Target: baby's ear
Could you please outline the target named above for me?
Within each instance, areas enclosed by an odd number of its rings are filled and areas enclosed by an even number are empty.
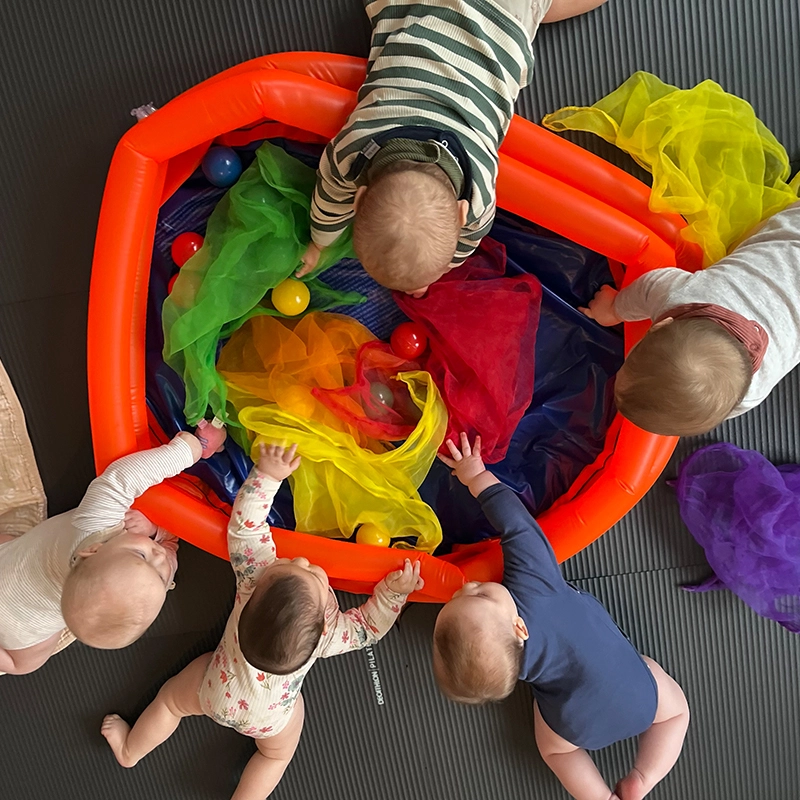
[[[517,637],[522,641],[526,641],[529,637],[529,633],[525,622],[520,616],[516,616],[514,620],[514,632]]]
[[[354,198],[354,210],[357,212],[363,196],[367,189],[367,185],[361,185],[356,191]]]
[[[464,199],[458,201],[457,205],[458,207],[458,215],[460,227],[464,227],[466,225],[469,209],[469,202]]]
[[[75,556],[79,558],[86,558],[93,555],[97,553],[99,549],[103,546],[104,542],[98,542],[76,552]]]
[[[667,317],[656,323],[650,327],[649,332],[652,332],[659,329],[667,326],[674,322],[674,317]]]

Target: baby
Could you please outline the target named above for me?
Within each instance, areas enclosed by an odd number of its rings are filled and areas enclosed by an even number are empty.
[[[727,256],[705,270],[692,274],[673,267],[646,273],[619,292],[605,285],[582,312],[605,327],[625,321],[652,320],[654,325],[630,353],[616,377],[615,396],[618,411],[637,426],[654,433],[668,435],[693,435],[707,432],[726,419],[739,415],[763,402],[777,383],[800,362],[800,202],[773,216]]]
[[[394,623],[409,593],[423,587],[418,560],[413,567],[407,558],[403,569],[391,573],[376,586],[373,596],[359,608],[341,612],[324,570],[301,557],[293,559],[278,558],[266,517],[279,486],[299,465],[295,447],[260,446],[259,461],[241,488],[234,504],[228,531],[229,557],[236,577],[237,592],[233,610],[217,650],[197,658],[163,686],[153,703],[145,710],[132,729],[116,714],[105,717],[101,730],[121,766],[131,767],[175,732],[183,716],[205,715],[256,740],[257,750],[248,763],[233,796],[234,800],[262,800],[273,791],[293,756],[303,728],[304,708],[301,686],[306,675],[316,660],[366,647],[383,637]]]
[[[503,582],[467,583],[441,610],[434,629],[433,667],[437,683],[444,694],[455,701],[476,704],[504,699],[512,692],[519,678],[530,683],[534,697],[535,736],[541,755],[569,793],[578,800],[640,800],[670,771],[681,751],[690,715],[681,687],[653,660],[640,656],[603,607],[591,594],[575,589],[563,579],[550,543],[514,493],[483,467],[478,436],[472,448],[462,432],[460,451],[451,440],[446,441],[452,458],[442,457],[478,501],[491,524],[500,532],[504,563]],[[611,792],[587,752],[639,734],[639,750],[633,769]]]
[[[321,159],[311,210],[311,238],[298,277],[315,269],[322,248],[332,243],[353,221],[353,242],[356,254],[368,273],[383,286],[419,296],[448,270],[464,262],[488,232],[494,219],[498,150],[509,127],[519,90],[529,83],[533,66],[531,43],[541,22],[551,22],[586,12],[605,0],[364,0],[373,30],[366,80],[358,93],[358,104]]]
[[[125,647],[140,637],[158,615],[177,568],[177,540],[131,508],[133,501],[150,487],[194,464],[203,454],[207,441],[182,431],[167,445],[123,457],[113,463],[91,483],[78,508],[45,520],[22,535],[0,535],[0,670],[10,674],[27,674],[41,667],[58,647],[66,626],[82,643],[105,650]],[[214,447],[221,442],[219,433],[214,430]]]

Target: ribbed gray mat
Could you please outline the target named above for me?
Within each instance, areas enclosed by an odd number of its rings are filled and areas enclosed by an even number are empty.
[[[150,100],[159,105],[206,77],[247,58],[288,49],[316,49],[366,55],[369,29],[360,0],[175,0],[72,0],[68,3],[6,0],[0,34],[0,353],[25,406],[53,513],[76,505],[92,475],[85,385],[85,309],[96,220],[110,156],[120,135],[131,123],[128,110]],[[684,685],[694,713],[685,753],[672,776],[651,796],[663,800],[798,800],[800,713],[797,673],[800,639],[756,617],[729,593],[686,595],[678,586],[706,575],[702,554],[681,524],[673,496],[662,479],[638,507],[611,532],[566,565],[566,573],[599,595],[640,648],[662,662]],[[189,800],[228,798],[253,744],[204,718],[187,721],[173,739],[131,772],[118,768],[97,731],[103,714],[113,710],[134,719],[165,680],[197,654],[215,645],[228,612],[232,587],[229,565],[185,546],[178,586],[152,632],[125,652],[93,652],[75,644],[32,677],[0,677],[0,797],[18,800]],[[308,723],[298,755],[274,796],[279,800],[396,800],[521,800],[565,797],[536,754],[532,736],[530,698],[522,686],[508,703],[479,710],[451,706],[436,695],[429,670],[429,639],[435,608],[413,607],[372,655],[357,653],[318,664],[307,681]],[[519,112],[535,120],[563,105],[592,103],[641,68],[684,88],[709,77],[748,100],[797,161],[800,157],[797,99],[800,94],[800,4],[795,0],[613,0],[595,13],[542,30],[535,45],[537,64],[533,85],[522,94]],[[723,426],[706,438],[683,441],[665,476],[673,476],[679,459],[707,441],[723,439],[761,450],[776,462],[800,460],[800,373],[794,372],[759,410]],[[599,756],[608,777],[619,777],[632,752],[626,743]],[[628,160],[590,136],[579,141],[623,165]],[[372,671],[377,667],[384,704],[377,705]]]

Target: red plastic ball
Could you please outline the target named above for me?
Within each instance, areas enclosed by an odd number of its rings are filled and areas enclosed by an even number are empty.
[[[185,232],[178,235],[173,242],[171,248],[171,257],[178,267],[182,267],[190,257],[194,255],[203,245],[204,238],[198,234],[193,232]]]
[[[406,322],[401,324],[393,331],[390,341],[392,350],[398,356],[410,360],[418,358],[426,350],[428,341],[427,336],[423,327],[417,323],[411,322]]]
[[[168,283],[168,294],[171,294],[175,283],[178,277],[177,273],[171,277]]]

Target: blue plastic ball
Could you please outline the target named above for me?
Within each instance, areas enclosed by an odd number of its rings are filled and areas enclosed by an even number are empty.
[[[239,156],[232,148],[221,146],[212,146],[202,159],[202,171],[209,182],[220,188],[226,188],[234,184],[242,173],[242,164]]]

